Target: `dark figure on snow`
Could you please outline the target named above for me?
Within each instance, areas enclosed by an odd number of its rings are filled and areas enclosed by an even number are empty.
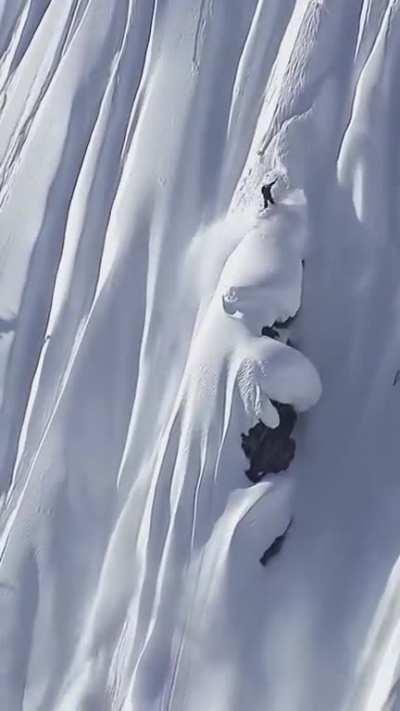
[[[267,209],[270,202],[274,206],[275,202],[272,196],[271,190],[273,186],[277,181],[277,177],[275,180],[262,186],[261,191],[263,196],[264,202],[264,209]]]

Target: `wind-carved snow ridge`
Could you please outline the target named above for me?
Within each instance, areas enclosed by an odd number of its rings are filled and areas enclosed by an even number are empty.
[[[205,705],[213,711],[338,711],[350,697],[349,711],[394,711],[398,703],[397,567],[385,592],[385,583],[399,553],[399,372],[400,364],[398,77],[400,2],[391,0],[0,0],[0,649],[0,708],[5,711],[203,711]],[[296,456],[287,472],[249,484],[239,436],[260,419],[271,428],[278,426],[278,403],[289,403],[300,413],[313,406],[321,392],[320,372],[324,392],[317,409],[297,418]],[[295,315],[289,344],[261,335],[261,328]],[[281,553],[260,566],[259,555],[286,531],[293,514],[293,524]],[[261,214],[261,184],[275,176],[274,207]],[[380,599],[377,617],[363,654],[359,655]]]
[[[345,707],[345,711],[351,711],[355,709],[359,711],[397,711],[400,703],[400,568],[399,559],[393,568],[377,610],[356,670],[354,687]]]

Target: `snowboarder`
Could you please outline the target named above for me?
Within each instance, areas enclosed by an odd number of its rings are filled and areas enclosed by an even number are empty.
[[[262,186],[261,191],[263,196],[264,202],[264,209],[267,209],[270,202],[274,206],[275,202],[272,196],[271,190],[273,186],[277,181],[277,177],[275,180]]]

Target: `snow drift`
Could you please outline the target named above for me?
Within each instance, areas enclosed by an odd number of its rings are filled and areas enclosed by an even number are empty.
[[[352,711],[379,711],[395,701],[396,653],[369,642],[368,630],[398,552],[398,389],[393,384],[399,365],[400,332],[396,318],[399,301],[397,99],[399,3],[389,0],[271,0],[120,0],[3,0],[0,4],[0,479],[1,490],[0,707],[12,711],[145,711],[210,708],[227,711],[266,707],[270,711],[336,711],[353,699]],[[300,412],[295,459],[288,472],[249,486],[239,436],[260,418],[271,427],[278,426],[279,415],[271,400],[291,404]],[[261,328],[296,315],[291,336],[296,347],[261,335]],[[389,657],[391,670],[380,692],[363,684],[363,663],[379,670]],[[263,569],[260,556],[295,518],[284,549]],[[276,175],[276,207],[260,215],[261,184]],[[397,650],[396,616],[384,616],[385,641]]]

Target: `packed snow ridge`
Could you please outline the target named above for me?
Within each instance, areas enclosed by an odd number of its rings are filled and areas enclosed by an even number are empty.
[[[398,82],[400,3],[387,0],[0,0],[0,709],[7,711],[203,711],[205,705],[214,711],[395,711],[400,708],[399,567],[400,438],[399,213]],[[282,404],[292,406],[297,415],[296,455],[287,471],[248,482],[240,435],[260,421],[276,431]],[[261,212],[261,185],[273,178],[275,204]],[[268,337],[274,325],[293,317],[289,339]]]

